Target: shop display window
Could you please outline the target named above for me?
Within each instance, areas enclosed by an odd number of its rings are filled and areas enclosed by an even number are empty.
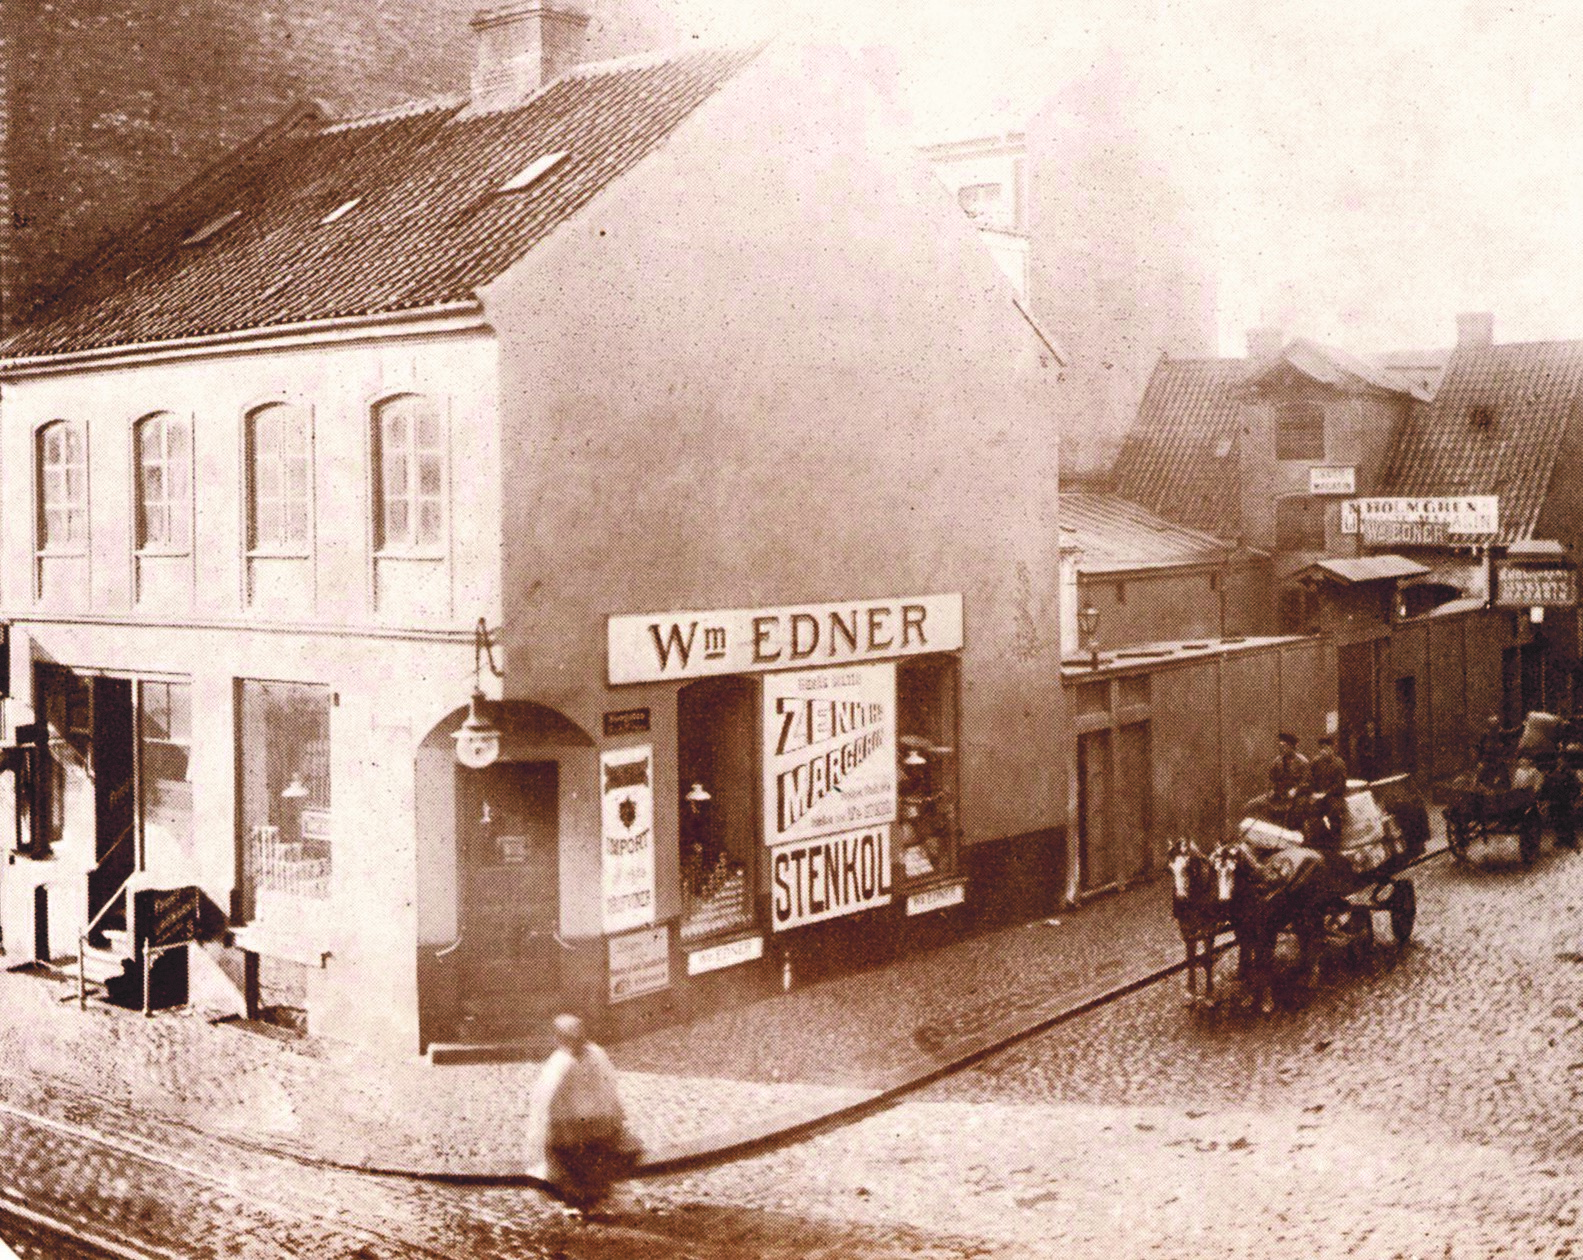
[[[240,685],[241,818],[244,838],[243,909],[247,918],[257,913],[260,894],[275,894],[298,899],[322,899],[328,897],[331,868],[330,689],[323,686],[245,680]]]
[[[958,662],[954,656],[928,656],[900,662],[897,669],[897,738],[899,795],[896,850],[905,880],[920,880],[952,874],[956,871],[959,829],[958,810]]]
[[[755,801],[756,688],[750,680],[730,677],[705,679],[682,688],[678,696],[678,749],[682,909],[681,937],[692,940],[746,928],[754,924],[754,884],[758,835]]]

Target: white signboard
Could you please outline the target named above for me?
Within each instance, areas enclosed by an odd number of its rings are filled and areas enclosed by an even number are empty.
[[[670,984],[668,927],[662,926],[610,939],[608,943],[609,973],[609,1001],[615,1002],[634,998],[666,989]]]
[[[763,937],[757,935],[693,951],[688,954],[688,975],[697,975],[757,960],[763,956]]]
[[[771,851],[771,905],[773,929],[780,931],[887,905],[892,895],[889,824],[777,847]]]
[[[952,883],[924,890],[909,896],[906,903],[906,914],[911,917],[963,904],[965,900],[965,885],[961,883]]]
[[[1356,483],[1355,466],[1314,466],[1309,469],[1309,490],[1311,495],[1351,495],[1356,493]]]
[[[653,831],[653,786],[651,745],[601,752],[600,765],[602,833],[601,857],[603,930],[607,933],[653,924],[655,916],[655,849]]]
[[[1362,523],[1375,522],[1411,523],[1443,523],[1451,540],[1474,540],[1492,537],[1499,532],[1499,498],[1493,494],[1444,497],[1388,497],[1358,498],[1342,503],[1341,530],[1342,534],[1358,534]]]
[[[892,822],[898,817],[897,761],[895,740],[896,670],[894,663],[768,675],[763,686],[764,838],[773,847],[833,832]]]
[[[692,611],[610,616],[607,627],[608,674],[611,685],[834,665],[961,649],[963,642],[963,600],[959,593],[827,604],[699,612]]]

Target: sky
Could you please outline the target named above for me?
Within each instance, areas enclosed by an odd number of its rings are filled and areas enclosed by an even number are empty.
[[[668,0],[685,32],[706,40],[737,40],[778,28],[834,39],[894,64],[899,101],[920,140],[1021,126],[1051,96],[1105,63],[1125,67],[1138,133],[1183,193],[1218,285],[1221,352],[1241,354],[1245,329],[1268,324],[1359,352],[1448,346],[1460,311],[1493,311],[1498,341],[1583,338],[1583,5],[1561,0],[828,0]]]

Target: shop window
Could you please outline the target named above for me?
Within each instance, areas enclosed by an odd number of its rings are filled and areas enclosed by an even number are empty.
[[[275,894],[293,898],[320,899],[328,897],[331,869],[331,809],[330,730],[331,692],[325,686],[245,680],[240,683],[239,712],[240,725],[241,813],[244,842],[242,917],[252,918],[264,894]]]
[[[190,463],[188,426],[183,420],[162,412],[139,421],[134,430],[136,469],[136,549],[185,555],[189,547],[190,523]]]
[[[682,908],[681,937],[691,940],[750,927],[754,921],[754,884],[759,836],[755,806],[755,750],[758,739],[756,688],[749,679],[729,677],[700,680],[681,688],[678,697],[678,749]]]
[[[191,723],[191,687],[185,683],[146,680],[139,685],[138,708],[140,811],[146,859],[152,867],[172,858],[192,858],[193,799],[190,775]]]
[[[38,547],[41,552],[79,554],[85,550],[87,543],[87,464],[86,443],[82,427],[72,421],[57,420],[41,428],[37,435],[38,520]]]
[[[1277,406],[1275,410],[1276,434],[1276,456],[1278,460],[1321,460],[1325,457],[1324,408],[1316,403],[1289,403]]]
[[[898,819],[897,832],[898,859],[906,879],[918,879],[955,872],[959,831],[958,810],[958,665],[955,656],[913,658],[897,664]]]
[[[444,521],[444,437],[439,409],[434,400],[416,395],[404,395],[385,401],[375,408],[373,429],[375,468],[377,546],[381,551],[436,552],[442,545]]]
[[[47,727],[48,751],[34,784],[33,827],[29,849],[33,857],[46,857],[70,833],[92,834],[95,817],[92,766],[92,690],[90,678],[58,665],[40,663],[35,666],[35,706]]]
[[[1275,546],[1280,551],[1322,551],[1325,547],[1325,523],[1323,502],[1312,500],[1307,496],[1295,495],[1276,499],[1276,528]]]
[[[311,518],[310,483],[310,425],[306,410],[278,403],[258,408],[248,416],[246,438],[248,486],[248,545],[251,552],[281,555],[306,555],[308,550]]]

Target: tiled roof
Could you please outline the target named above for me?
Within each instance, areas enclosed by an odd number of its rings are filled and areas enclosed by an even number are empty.
[[[1392,495],[1494,494],[1500,497],[1501,541],[1532,538],[1573,409],[1583,400],[1583,341],[1460,346],[1454,350],[1432,403],[1416,407],[1396,437],[1379,494]]]
[[[1321,384],[1340,386],[1348,375],[1380,390],[1410,394],[1422,401],[1429,399],[1430,391],[1410,377],[1379,366],[1346,351],[1314,342],[1302,337],[1289,343],[1267,371],[1286,363]]]
[[[1115,466],[1114,479],[1118,494],[1166,518],[1225,537],[1235,537],[1240,531],[1240,476],[1237,446],[1239,399],[1248,366],[1243,359],[1177,359],[1162,357],[1149,380],[1136,420],[1124,442]]]
[[[51,302],[0,347],[0,355],[19,358],[155,342],[343,317],[408,311],[466,301],[643,157],[755,55],[755,50],[699,51],[578,67],[515,108],[478,114],[453,100],[348,124],[331,124],[307,110],[238,151],[75,270]],[[500,186],[537,158],[561,152],[567,157],[521,192],[499,193]],[[241,213],[202,243],[182,242],[234,210]],[[358,205],[329,223],[325,217],[355,197]]]
[[[1129,571],[1147,568],[1224,562],[1236,544],[1199,530],[1172,523],[1138,505],[1113,495],[1087,492],[1062,492],[1060,499],[1060,522],[1065,539],[1081,549],[1080,572],[1084,574]]]

